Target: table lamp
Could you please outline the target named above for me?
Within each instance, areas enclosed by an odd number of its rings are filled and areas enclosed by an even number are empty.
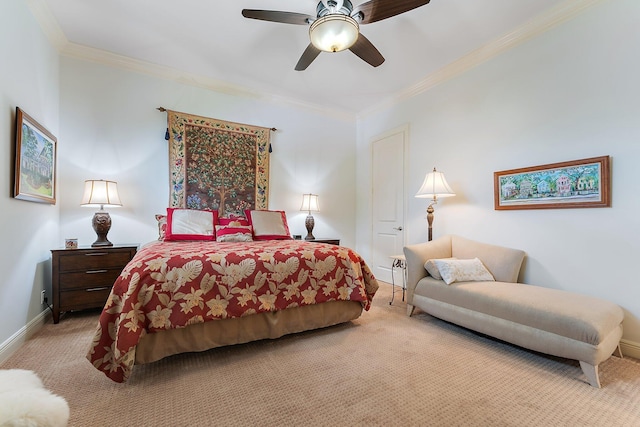
[[[319,212],[318,195],[308,193],[310,194],[303,194],[303,201],[300,210],[309,212],[307,218],[306,216],[305,225],[308,233],[304,240],[311,240],[315,239],[312,233],[315,224],[314,219],[310,212]]]
[[[105,180],[86,180],[84,190],[81,206],[98,207],[101,209],[94,214],[92,222],[93,227],[97,235],[97,240],[91,245],[92,247],[113,246],[113,244],[107,239],[107,235],[112,223],[109,213],[104,210],[104,206],[122,206],[118,193],[116,182]]]

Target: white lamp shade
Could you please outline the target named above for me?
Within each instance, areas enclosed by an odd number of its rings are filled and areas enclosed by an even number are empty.
[[[81,203],[82,206],[94,207],[98,206],[101,208],[104,206],[122,206],[117,189],[117,183],[113,181],[101,180],[85,180],[84,194]]]
[[[442,172],[437,172],[435,168],[435,169],[427,174],[421,187],[416,194],[415,197],[420,198],[431,198],[435,199],[438,198],[455,196],[455,194],[448,184]]]
[[[341,14],[328,14],[314,21],[309,30],[310,40],[313,45],[318,49],[328,52],[338,52],[350,48],[356,41],[359,35],[359,25],[354,19],[347,15]]]
[[[304,194],[303,197],[303,201],[300,210],[303,211],[314,212],[318,212],[319,210],[318,195],[314,194]]]

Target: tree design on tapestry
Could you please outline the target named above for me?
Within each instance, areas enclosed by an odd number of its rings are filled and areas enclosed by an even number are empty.
[[[187,162],[190,166],[186,176],[188,185],[186,207],[192,209],[204,209],[217,210],[221,216],[227,214],[242,214],[245,209],[252,208],[255,204],[255,173],[256,165],[255,154],[256,138],[251,135],[223,132],[213,132],[209,129],[197,126],[186,126],[187,145],[186,156]]]
[[[270,128],[266,128],[229,122],[167,110],[168,121],[170,185],[169,206],[196,209],[218,210],[220,216],[243,215],[245,209],[266,209],[268,205]]]

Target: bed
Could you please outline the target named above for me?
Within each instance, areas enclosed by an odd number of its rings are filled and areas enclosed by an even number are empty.
[[[124,382],[131,374],[135,364],[150,363],[171,355],[270,338],[277,338],[284,335],[334,325],[355,319],[368,309],[379,286],[369,268],[359,254],[349,248],[321,243],[292,240],[264,240],[245,242],[190,241],[159,241],[148,244],[139,251],[118,277],[99,319],[99,323],[87,357],[94,367],[116,382]]]

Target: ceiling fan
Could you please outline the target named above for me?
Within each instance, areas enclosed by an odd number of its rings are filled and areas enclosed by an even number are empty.
[[[348,49],[363,60],[374,67],[381,65],[385,60],[378,50],[365,36],[360,33],[359,26],[389,18],[409,11],[429,3],[431,0],[371,0],[359,5],[354,8],[350,0],[321,0],[318,4],[316,10],[316,16],[293,12],[249,9],[242,9],[242,15],[247,18],[283,23],[301,25],[310,25],[309,29],[310,43],[303,53],[295,67],[296,71],[303,71],[311,64],[322,51],[331,52],[337,52]]]

